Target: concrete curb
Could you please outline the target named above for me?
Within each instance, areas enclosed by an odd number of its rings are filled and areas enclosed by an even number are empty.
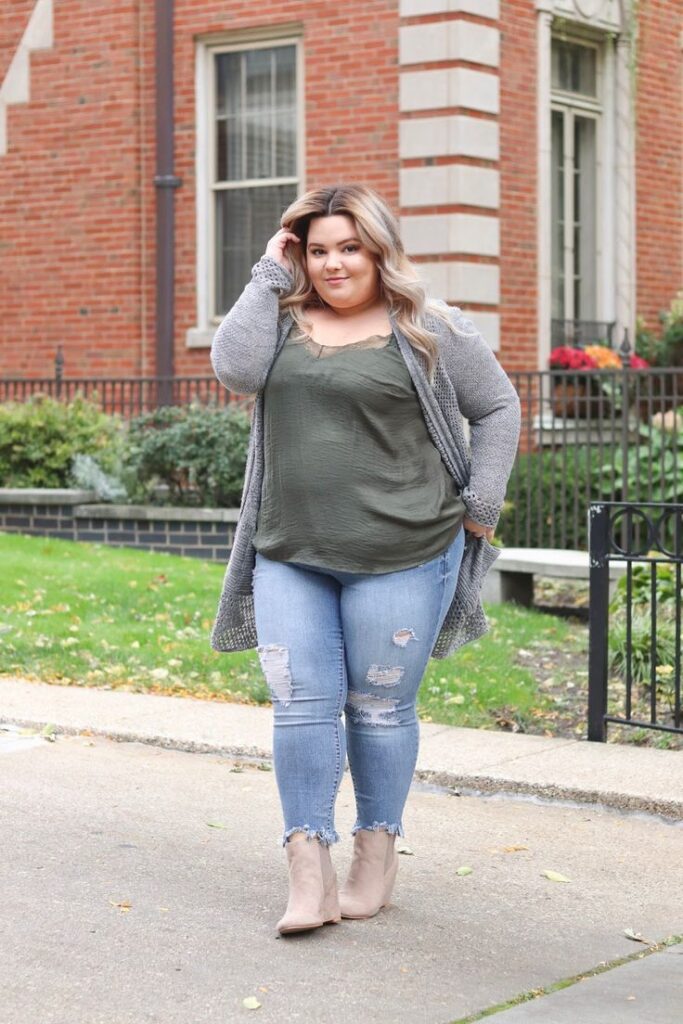
[[[681,752],[462,728],[422,723],[420,751],[415,779],[461,792],[510,795],[554,801],[572,801],[628,811],[659,815],[671,821],[683,821],[683,759]],[[272,715],[269,707],[81,687],[66,687],[0,676],[0,721],[38,730],[51,723],[59,733],[75,735],[87,731],[121,742],[142,742],[171,749],[269,761],[272,757]]]

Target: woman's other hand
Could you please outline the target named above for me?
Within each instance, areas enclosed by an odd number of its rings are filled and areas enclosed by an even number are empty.
[[[275,260],[291,274],[293,270],[291,262],[285,255],[285,250],[288,244],[293,243],[297,243],[301,240],[292,232],[282,228],[268,241],[266,248],[265,254]]]
[[[463,520],[463,526],[464,528],[478,537],[485,536],[490,543],[492,539],[495,531],[495,527],[485,526],[465,517]]]

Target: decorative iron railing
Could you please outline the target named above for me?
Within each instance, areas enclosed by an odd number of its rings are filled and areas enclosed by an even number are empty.
[[[590,320],[574,320],[553,318],[551,322],[551,341],[552,347],[560,346],[583,347],[587,345],[606,344],[612,349],[616,322],[610,322]]]
[[[683,734],[681,710],[681,626],[682,608],[681,567],[683,563],[683,504],[651,502],[603,502],[589,505],[590,541],[589,681],[588,740],[605,742],[609,723]],[[626,563],[626,571],[609,600],[609,564],[616,561]]]
[[[584,371],[560,370],[508,372],[522,405],[522,427],[518,452],[496,534],[505,545],[536,548],[588,549],[587,508],[592,501],[683,501],[683,367],[632,369],[627,342],[620,350],[623,368]],[[59,353],[54,377],[41,379],[0,379],[0,401],[24,401],[39,392],[67,402],[78,393],[98,403],[102,410],[129,418],[167,404],[186,404],[192,401],[225,405],[239,400],[248,410],[254,400],[229,393],[214,376],[65,378],[63,360]]]

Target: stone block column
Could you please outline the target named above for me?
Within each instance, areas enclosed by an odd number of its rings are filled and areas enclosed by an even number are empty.
[[[499,0],[400,0],[399,105],[400,206],[402,235],[409,255],[419,264],[429,294],[466,309],[494,351],[500,345],[500,200],[499,79],[500,51]]]

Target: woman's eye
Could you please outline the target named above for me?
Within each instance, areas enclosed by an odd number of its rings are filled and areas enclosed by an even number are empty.
[[[348,251],[354,252],[358,251],[358,246],[352,245],[344,247]],[[311,254],[315,256],[322,254],[324,251],[319,249],[311,250]]]

